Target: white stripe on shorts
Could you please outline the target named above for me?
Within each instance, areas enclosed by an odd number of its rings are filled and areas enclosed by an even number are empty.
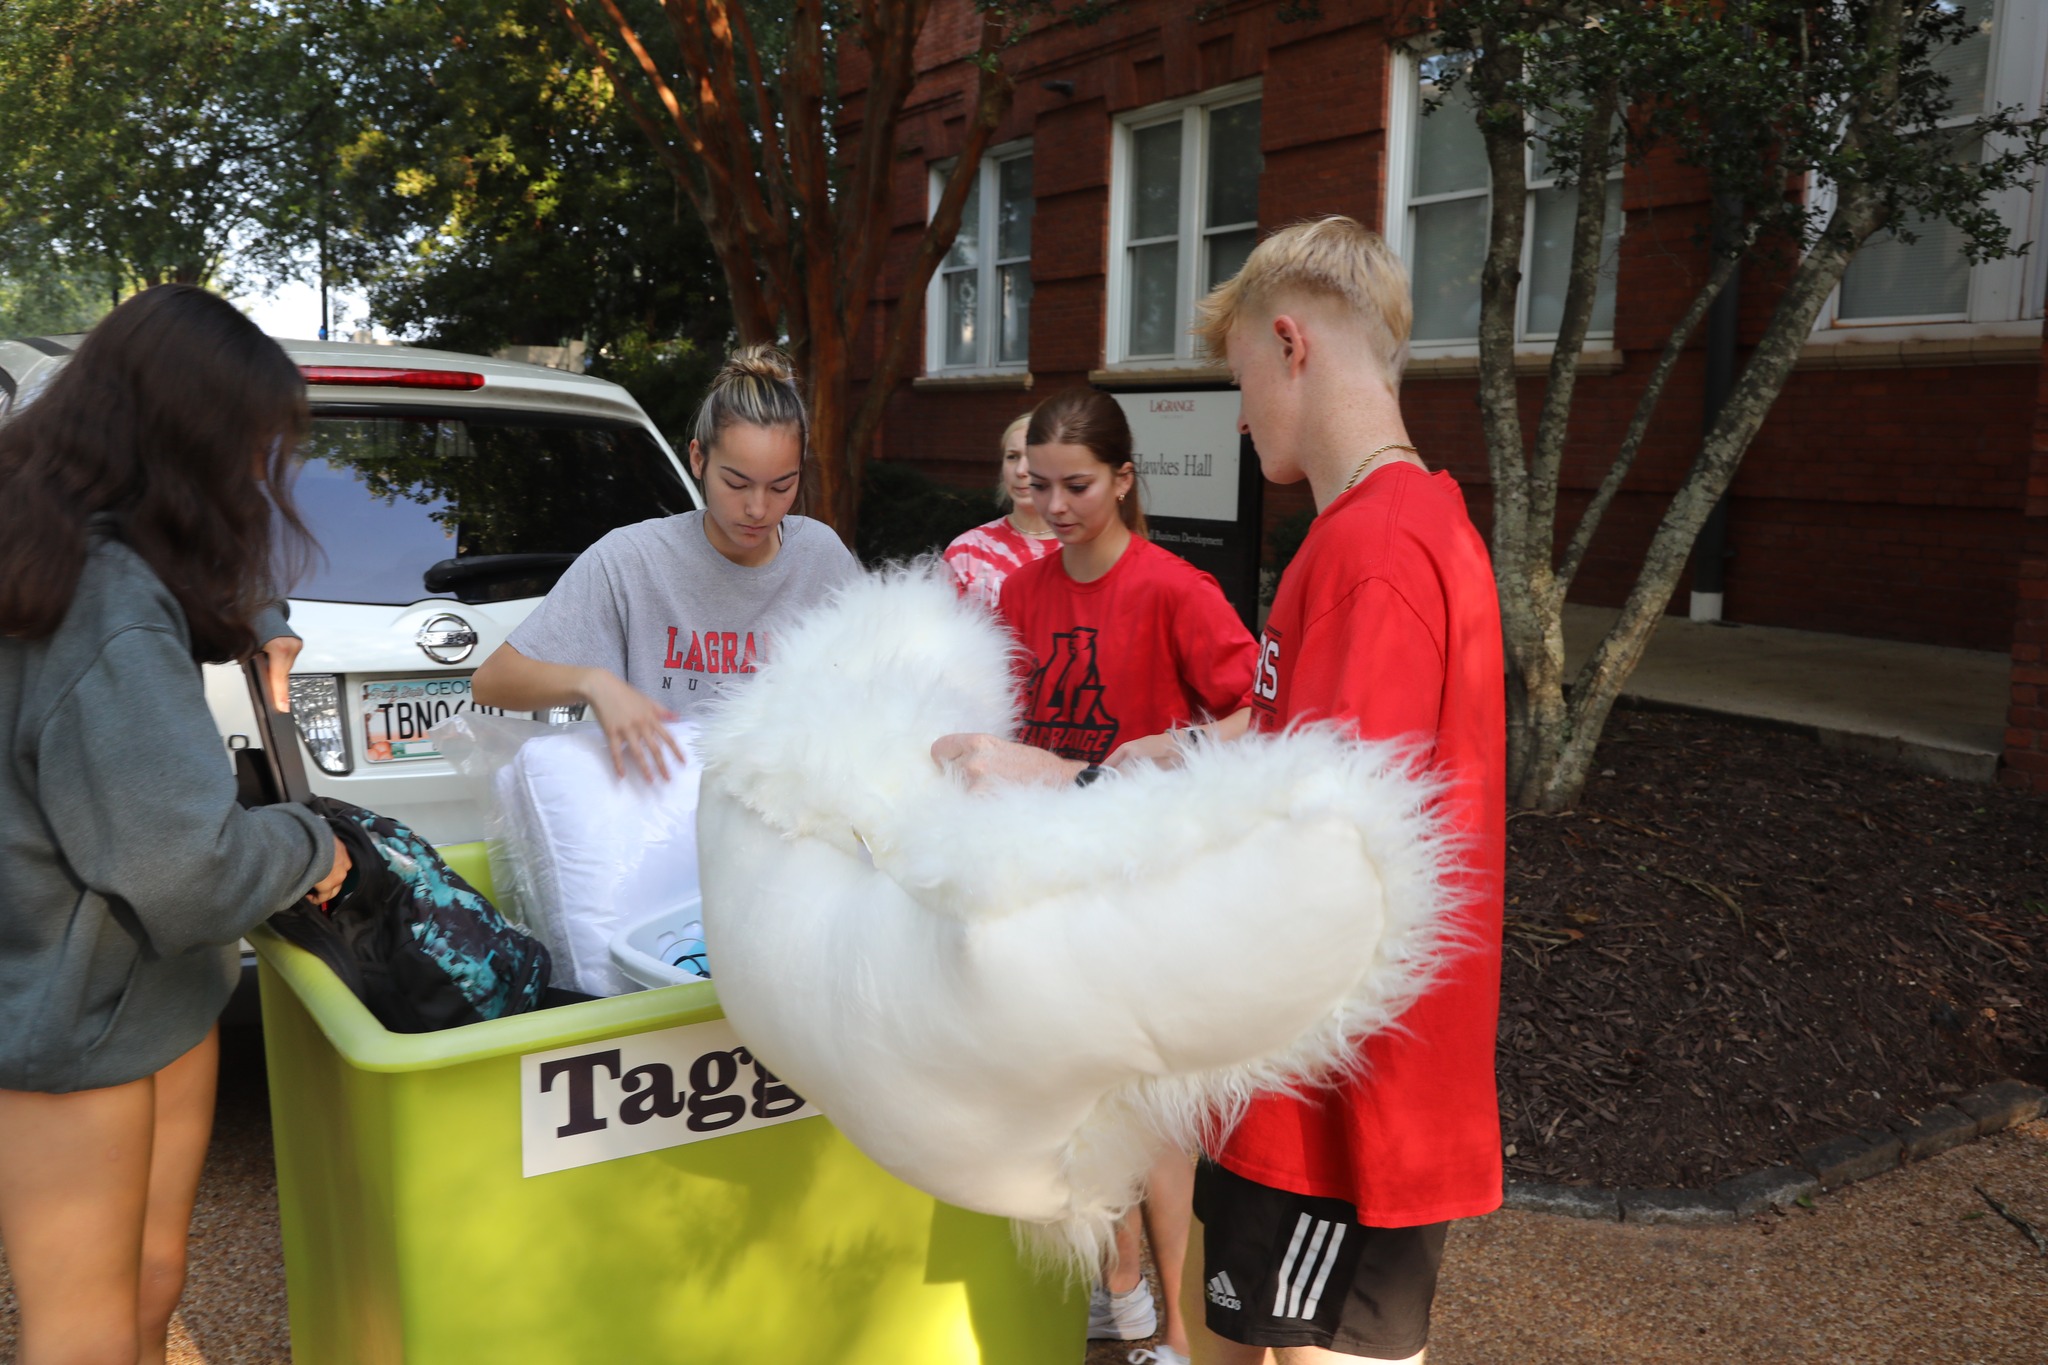
[[[1275,1316],[1304,1317],[1301,1306],[1307,1285],[1320,1262],[1332,1224],[1324,1220],[1316,1220],[1315,1229],[1303,1258],[1297,1269],[1290,1287],[1285,1314]]]
[[[1279,1273],[1277,1291],[1272,1313],[1276,1317],[1289,1316],[1286,1312],[1290,1277],[1294,1269],[1305,1236],[1314,1221],[1306,1212],[1300,1214],[1286,1255]]]
[[[1342,1224],[1333,1224],[1327,1253],[1317,1274],[1302,1313],[1302,1318],[1313,1319],[1316,1314],[1325,1285],[1338,1257],[1338,1252],[1347,1228]]]

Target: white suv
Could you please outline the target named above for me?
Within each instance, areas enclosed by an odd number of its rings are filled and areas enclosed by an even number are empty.
[[[532,609],[577,555],[614,527],[703,506],[686,470],[633,398],[615,383],[541,367],[458,354],[386,346],[282,341],[307,378],[313,422],[294,496],[322,551],[312,571],[290,594],[290,620],[306,643],[290,678],[294,713],[313,790],[402,820],[435,845],[482,838],[482,816],[424,735],[430,725],[470,706],[470,674]],[[81,338],[0,341],[0,417],[34,399]],[[241,670],[222,664],[205,668],[207,697],[229,749],[262,744]],[[537,717],[570,720],[567,711]]]

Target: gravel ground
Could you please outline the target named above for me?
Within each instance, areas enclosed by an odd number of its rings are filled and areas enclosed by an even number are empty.
[[[1692,1365],[1740,1360],[2039,1365],[2048,1324],[2048,1263],[2015,1227],[1991,1211],[1972,1187],[1980,1185],[2048,1237],[2048,1122],[2037,1122],[1814,1201],[1816,1206],[1729,1227],[1694,1229],[1627,1226],[1506,1212],[1460,1225],[1454,1232],[1438,1303],[1432,1365],[1602,1365]],[[217,1135],[195,1219],[192,1278],[170,1353],[171,1365],[256,1365],[289,1360],[268,1123],[256,1059],[246,1047],[230,1051]],[[0,1262],[0,1359],[12,1355],[14,1306]],[[1095,1343],[1086,1365],[1120,1365],[1139,1343]]]
[[[1979,1185],[2048,1237],[2048,1122],[2037,1122],[1817,1199],[1813,1206],[1731,1227],[1691,1229],[1603,1224],[1509,1211],[1459,1226],[1451,1243],[1438,1303],[1431,1365],[1615,1362],[1674,1365],[1738,1360],[2035,1365],[2048,1357],[2048,1262],[2019,1230],[1991,1211],[1972,1185]]]
[[[1831,1365],[2039,1365],[2048,1355],[2048,1263],[2018,1229],[1992,1212],[1972,1186],[1979,1185],[2048,1237],[2048,1120],[2031,1124],[1815,1200],[1814,1206],[1733,1226],[1689,1229],[1604,1223],[1508,1211],[1455,1225],[1447,1252],[1436,1310],[1429,1365],[1724,1365],[1731,1361],[1827,1362]],[[1092,1343],[1086,1365],[1122,1365],[1132,1349],[1154,1343]]]

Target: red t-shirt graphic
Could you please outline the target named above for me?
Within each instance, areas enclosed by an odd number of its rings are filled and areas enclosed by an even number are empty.
[[[1178,556],[1136,537],[1106,575],[1088,584],[1074,581],[1056,553],[1019,568],[1003,582],[999,614],[1030,655],[1018,665],[1026,708],[1021,741],[1069,758],[1100,764],[1121,742],[1235,712],[1252,680],[1256,646],[1214,579]]]
[[[1367,1226],[1410,1226],[1488,1213],[1502,1202],[1502,1163],[1494,1061],[1499,996],[1505,837],[1505,707],[1499,610],[1488,555],[1452,478],[1402,462],[1378,470],[1319,515],[1281,581],[1260,645],[1258,673],[1247,697],[1255,728],[1274,731],[1298,720],[1347,722],[1365,739],[1421,738],[1429,765],[1448,783],[1440,814],[1466,839],[1464,948],[1393,1029],[1365,1042],[1363,1070],[1334,1087],[1292,1096],[1260,1095],[1214,1157],[1227,1169],[1271,1187],[1348,1201]]]

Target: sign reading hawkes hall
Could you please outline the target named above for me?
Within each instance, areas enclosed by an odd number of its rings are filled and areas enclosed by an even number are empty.
[[[1139,393],[1117,395],[1133,432],[1135,462],[1142,481],[1142,493],[1148,517],[1234,523],[1238,519],[1240,440],[1238,430],[1239,394],[1233,390],[1211,392]],[[1170,546],[1174,543],[1164,535],[1156,537]]]
[[[1213,575],[1248,627],[1256,630],[1259,581],[1259,535],[1263,486],[1254,451],[1237,430],[1241,396],[1233,389],[1214,388],[1171,392],[1134,392],[1115,395],[1131,426],[1144,503],[1153,541]]]

